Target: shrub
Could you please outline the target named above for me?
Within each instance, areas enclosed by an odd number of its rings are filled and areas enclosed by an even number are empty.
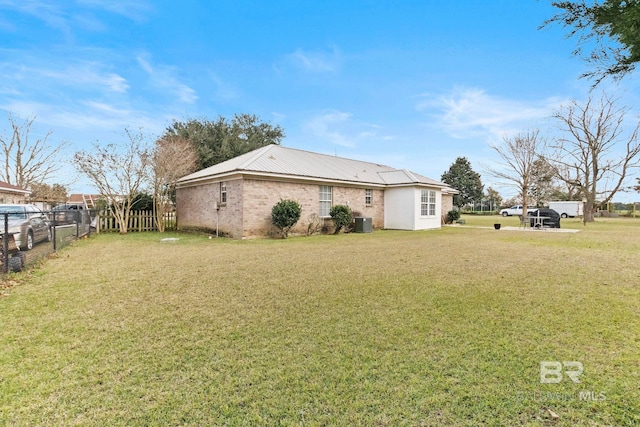
[[[460,218],[460,212],[456,210],[452,210],[447,213],[447,223],[450,224],[454,223],[454,222]]]
[[[280,200],[272,209],[272,224],[280,230],[282,238],[287,238],[290,230],[298,221],[301,215],[301,206],[297,201],[285,199],[286,200]]]
[[[335,205],[331,208],[329,213],[334,223],[335,229],[334,234],[338,234],[342,228],[346,228],[350,225],[353,220],[353,214],[351,210],[348,206],[344,205]]]

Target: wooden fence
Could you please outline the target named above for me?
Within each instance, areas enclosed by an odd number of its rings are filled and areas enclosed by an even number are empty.
[[[157,231],[153,211],[131,211],[130,214],[128,226],[128,231],[132,232],[133,231]],[[96,226],[96,232],[119,232],[120,230],[119,223],[109,210],[103,210],[96,212],[99,216]],[[162,220],[166,230],[174,230],[176,227],[176,217],[175,212],[168,212],[163,215]]]

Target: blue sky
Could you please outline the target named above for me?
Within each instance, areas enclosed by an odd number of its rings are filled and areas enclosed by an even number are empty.
[[[588,68],[571,54],[576,40],[567,40],[561,27],[537,28],[556,12],[547,0],[302,1],[130,0],[0,0],[0,108],[21,118],[36,116],[34,136],[53,130],[50,142],[69,141],[68,156],[96,141],[107,144],[124,140],[124,128],[142,129],[152,141],[175,119],[231,117],[236,113],[251,113],[286,130],[285,146],[387,164],[439,179],[459,155],[467,157],[486,185],[496,185],[484,171],[498,159],[491,147],[507,136],[536,127],[548,138],[558,133],[549,117],[563,103],[587,98],[591,82],[577,79]],[[637,103],[637,78],[630,75],[618,85],[607,82],[603,87],[631,106]],[[69,167],[57,180],[75,191],[92,191]],[[640,200],[638,192],[615,198],[619,200]],[[506,197],[514,191],[498,188]]]

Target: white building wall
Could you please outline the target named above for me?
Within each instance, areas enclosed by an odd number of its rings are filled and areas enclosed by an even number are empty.
[[[414,230],[436,229],[441,227],[442,198],[442,194],[440,190],[436,189],[426,189],[435,191],[436,199],[436,211],[434,216],[421,216],[421,190],[425,189],[427,188],[415,188],[415,199],[416,218]]]
[[[442,202],[442,195],[440,190],[436,189],[430,189],[436,191],[436,211],[434,216],[421,216],[421,191],[424,187],[399,187],[385,189],[384,222],[384,228],[389,229],[414,230],[435,229],[441,227]]]
[[[400,187],[396,188],[389,188],[385,190],[384,199],[384,229],[391,229],[414,230],[415,222],[415,189],[411,187]]]

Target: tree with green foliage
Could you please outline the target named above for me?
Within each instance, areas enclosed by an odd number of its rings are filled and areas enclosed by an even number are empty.
[[[552,194],[556,193],[558,189],[556,176],[554,167],[550,165],[548,161],[543,158],[539,158],[534,161],[532,171],[532,180],[529,189],[529,199],[532,203],[532,206],[541,207],[551,199]]]
[[[574,51],[574,55],[580,56],[589,64],[594,66],[594,70],[584,73],[582,77],[595,79],[594,86],[598,85],[603,79],[609,76],[618,79],[633,71],[640,58],[640,0],[607,0],[600,2],[579,0],[577,1],[554,1],[551,5],[563,11],[544,22],[543,26],[554,23],[558,23],[570,29],[568,37],[578,37],[578,46]]]
[[[152,211],[154,207],[154,196],[145,192],[138,192],[133,198],[131,202],[130,209],[133,211]]]
[[[494,210],[498,210],[499,208],[502,204],[503,199],[499,192],[491,187],[488,187],[486,191],[485,200],[489,201],[490,209]]]
[[[449,170],[442,175],[441,181],[447,184],[460,192],[453,196],[453,202],[456,207],[461,208],[472,202],[478,202],[482,200],[483,196],[483,185],[481,181],[481,176],[471,168],[471,164],[466,157],[458,157],[454,163],[450,166]]]
[[[247,114],[236,114],[230,121],[220,115],[216,121],[204,119],[190,119],[186,121],[174,121],[161,138],[181,137],[189,141],[195,146],[198,158],[197,170],[203,169],[264,146],[272,144],[279,144],[285,135],[283,129],[279,125],[273,126],[260,120],[258,116]]]
[[[331,208],[329,213],[334,223],[335,229],[333,234],[337,234],[343,229],[347,229],[351,224],[353,220],[353,213],[349,206],[343,205],[335,205],[331,207]]]
[[[301,214],[301,207],[298,201],[286,199],[284,200],[280,200],[277,204],[273,206],[271,216],[273,225],[277,227],[280,231],[283,239],[287,238],[290,230],[299,221]]]

